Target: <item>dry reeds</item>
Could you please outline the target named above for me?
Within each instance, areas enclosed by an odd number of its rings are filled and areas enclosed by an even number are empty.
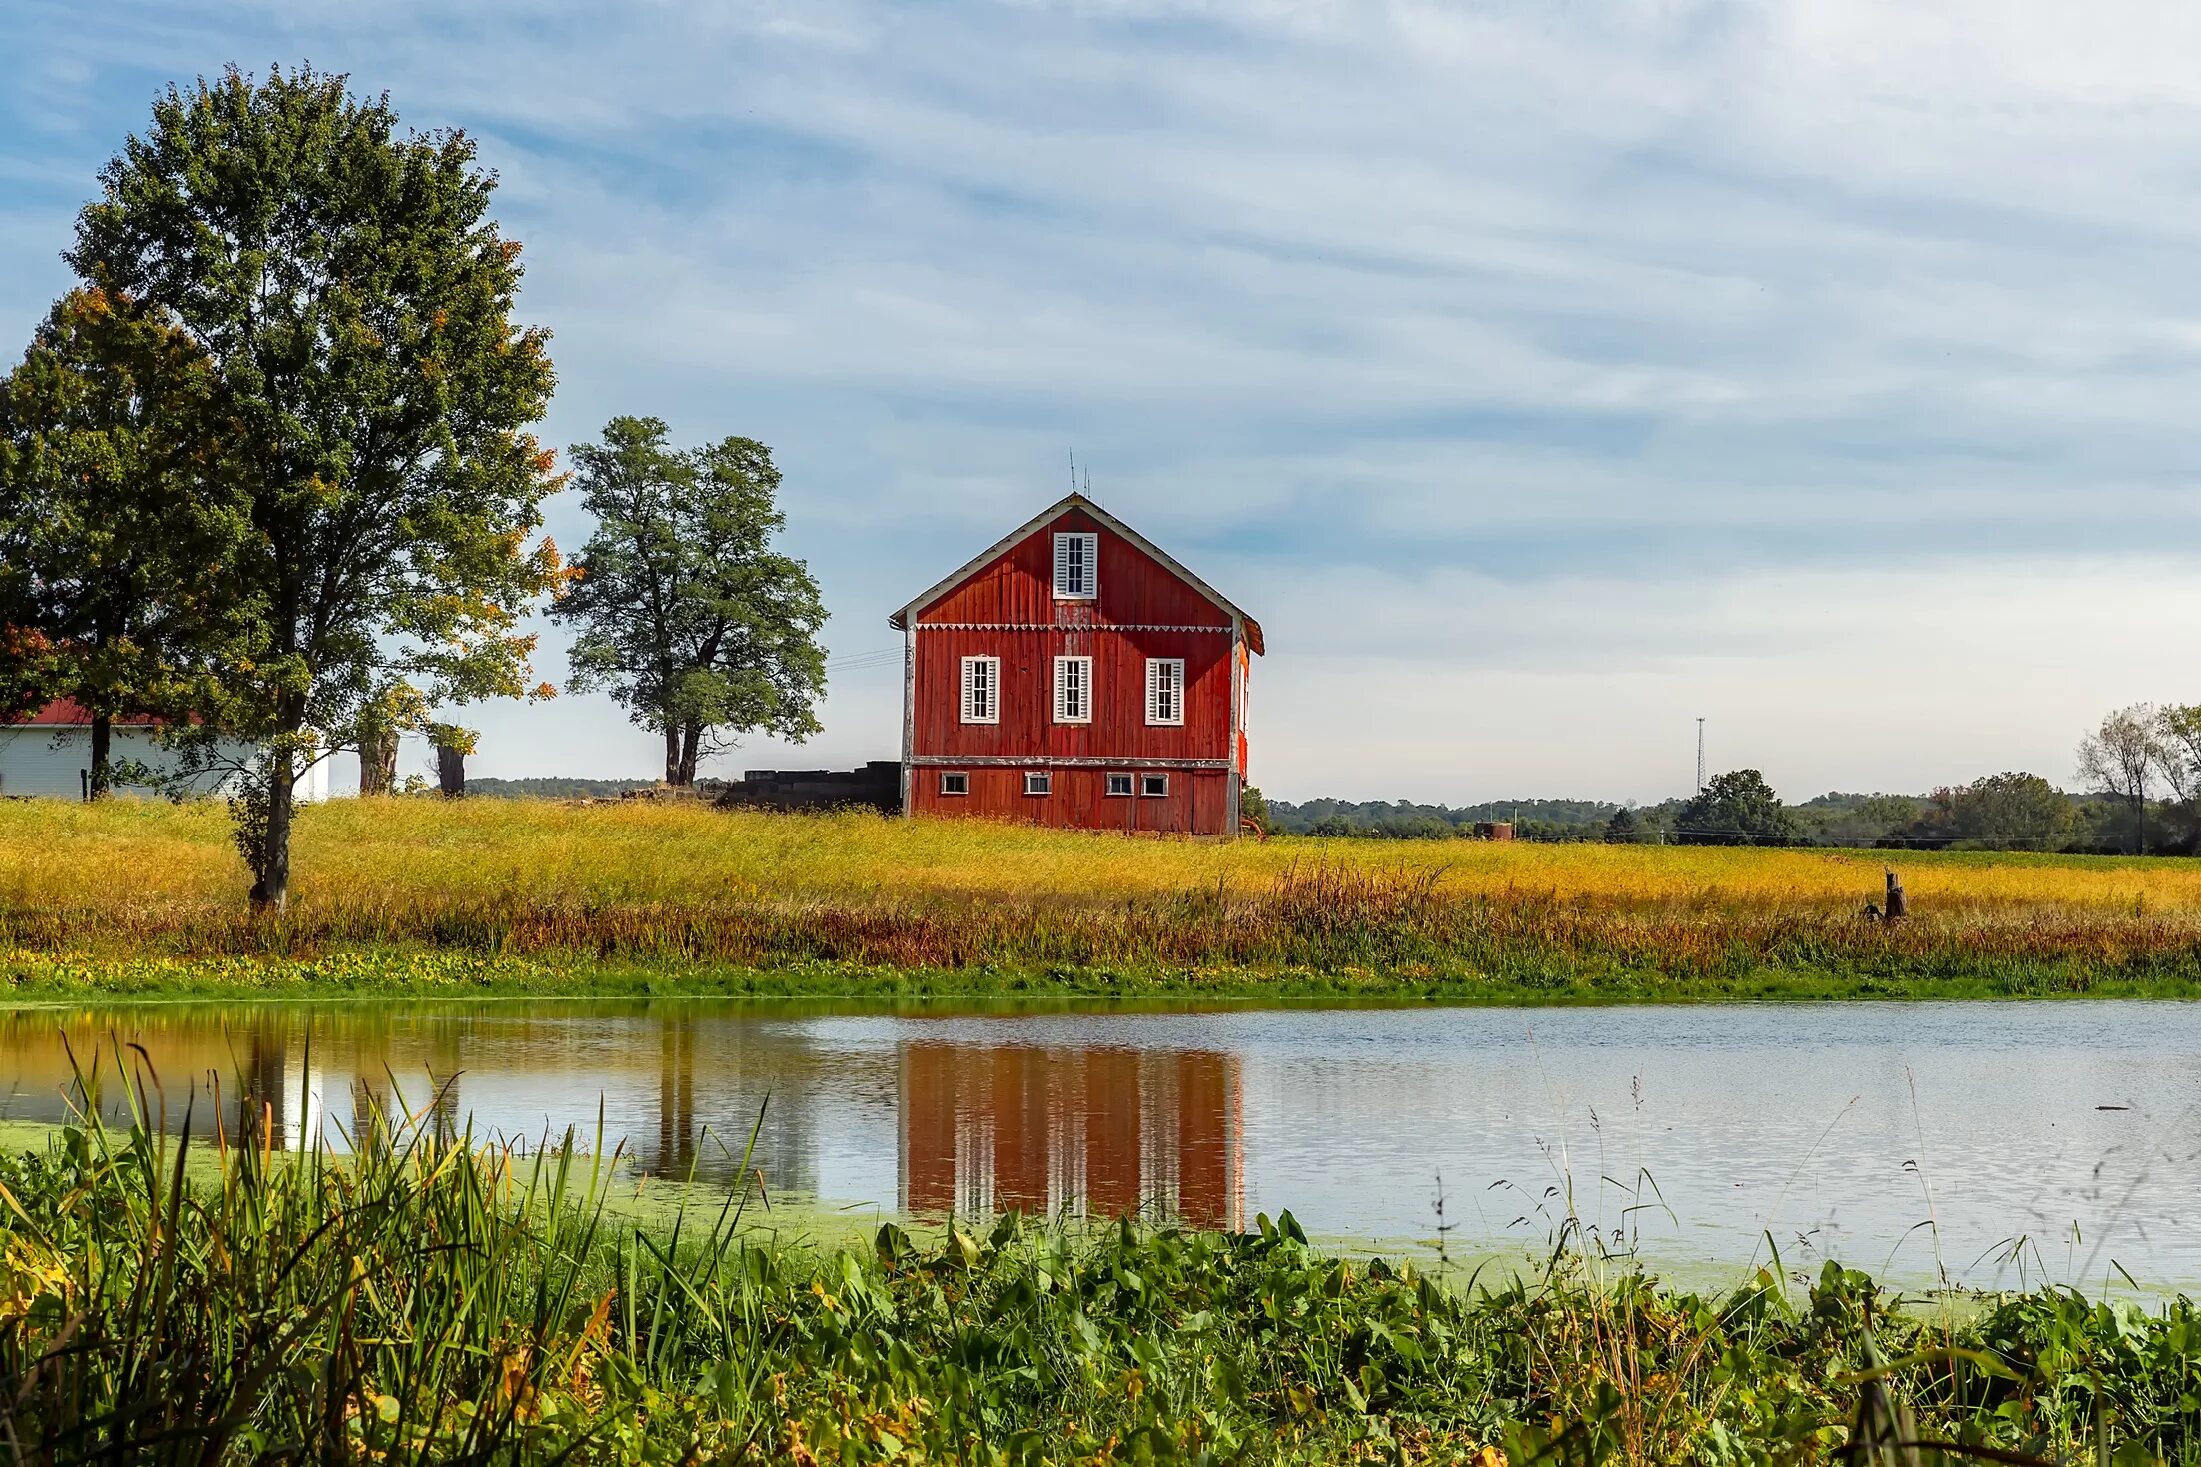
[[[1561,986],[1603,973],[1740,983],[1756,973],[1835,970],[1915,980],[2000,972],[2019,988],[2082,988],[2103,976],[2192,978],[2201,973],[2201,863],[1973,853],[1904,856],[1913,917],[1890,927],[1857,915],[1882,880],[1879,854],[1781,850],[1299,840],[1223,845],[1047,831],[982,823],[736,814],[679,806],[383,799],[339,802],[306,811],[299,826],[293,903],[277,919],[253,915],[219,809],[132,804],[0,804],[0,948],[41,954],[317,955],[365,945],[418,945],[455,951],[764,964],[804,959],[935,970],[986,965],[1351,970]]]

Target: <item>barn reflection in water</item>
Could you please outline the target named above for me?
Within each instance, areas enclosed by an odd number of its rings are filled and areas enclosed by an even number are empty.
[[[1204,1227],[1238,1227],[1243,1214],[1242,1095],[1237,1059],[1217,1052],[972,1046],[913,1042],[900,1048],[900,1207],[904,1212],[982,1214],[1005,1211],[1108,1216],[1145,1211]]]
[[[735,1017],[674,1003],[615,1014],[563,1006],[467,1013],[400,1008],[308,1013],[286,1008],[145,1010],[127,1014],[54,1011],[0,1015],[0,1109],[18,1119],[63,1121],[83,1098],[72,1075],[97,1063],[99,1107],[112,1123],[128,1125],[130,1108],[115,1074],[119,1045],[142,1045],[165,1101],[165,1123],[179,1128],[188,1109],[194,1131],[296,1150],[321,1143],[345,1150],[377,1111],[453,1136],[554,1143],[569,1127],[583,1146],[618,1147],[640,1174],[730,1185],[745,1154],[773,1196],[819,1196],[828,1152],[838,1159],[836,1195],[914,1214],[1021,1212],[1105,1217],[1136,1213],[1209,1227],[1238,1227],[1244,1214],[1243,1089],[1239,1058],[1217,1051],[993,1042],[947,1021],[907,1020],[888,1042],[835,1046],[803,1021]]]

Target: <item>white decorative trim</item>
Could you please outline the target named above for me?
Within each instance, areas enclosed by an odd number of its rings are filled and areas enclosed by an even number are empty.
[[[1149,769],[1195,771],[1227,771],[1232,763],[1227,759],[1197,758],[1117,758],[1006,756],[937,756],[915,755],[911,759],[912,766],[925,767],[965,768],[992,767],[1021,768],[1099,768],[1114,771]]]
[[[901,813],[906,819],[914,815],[914,774],[912,759],[915,741],[915,675],[916,641],[913,629],[904,628],[904,702],[901,751],[902,763],[900,776]]]
[[[1041,512],[890,616],[890,625],[901,630],[931,604],[960,585],[981,568],[1070,511],[1086,513],[1171,572],[1218,609],[1243,622],[1249,646],[1257,653],[1265,651],[1259,624],[1172,557],[1137,532],[1081,494],[1072,493]]]
[[[1104,622],[1069,626],[1052,623],[914,623],[912,631],[979,631],[1087,633],[1100,632],[1164,632],[1233,635],[1233,628],[1224,626],[1161,624],[1109,623]]]

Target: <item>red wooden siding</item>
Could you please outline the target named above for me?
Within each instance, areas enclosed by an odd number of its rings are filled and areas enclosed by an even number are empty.
[[[1023,631],[933,630],[921,624],[916,633],[916,753],[921,755],[1228,760],[1230,756],[1231,643],[1227,634],[1168,632]],[[1146,662],[1149,657],[1185,660],[1185,718],[1182,726],[1148,726],[1145,720]],[[1057,655],[1093,657],[1092,720],[1089,724],[1054,723],[1053,660]],[[961,722],[960,671],[963,656],[1000,657],[999,723],[969,724]]]
[[[1165,797],[1107,796],[1104,768],[1052,768],[1053,794],[1029,797],[1023,793],[1024,769],[1046,767],[1037,759],[1027,766],[918,765],[913,771],[910,810],[918,815],[981,816],[1059,827],[1175,834],[1215,834],[1227,829],[1231,775],[1226,771],[1155,770],[1168,776],[1170,793]],[[939,786],[942,772],[966,772],[970,794],[962,796],[940,795]],[[1133,761],[1124,761],[1121,772],[1138,770]]]
[[[1245,776],[1246,745],[1234,705],[1251,664],[1232,612],[1085,509],[1073,505],[975,569],[913,616],[906,759],[910,813],[1005,818],[1057,826],[1212,835],[1232,833],[1236,782]],[[1054,535],[1066,532],[1094,533],[1097,538],[1097,595],[1091,600],[1056,599],[1053,578]],[[1183,659],[1182,724],[1147,723],[1146,682],[1149,659]],[[1055,721],[1055,658],[1091,657],[1090,721]],[[998,657],[997,722],[963,722],[962,659]],[[1168,773],[1167,796],[1106,796],[1107,773]],[[1046,797],[1024,794],[1026,770],[1049,770],[1054,788]],[[943,797],[938,776],[945,770],[968,774],[969,794]]]
[[[922,623],[976,623],[1053,624],[1063,620],[1089,620],[1103,623],[1228,626],[1229,616],[1174,573],[1084,513],[1073,508],[1023,540],[919,613]],[[1098,534],[1098,598],[1093,601],[1055,601],[1052,577],[1054,533],[1087,532]]]

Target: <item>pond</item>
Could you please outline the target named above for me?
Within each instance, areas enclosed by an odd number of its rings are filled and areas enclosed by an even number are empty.
[[[342,1142],[369,1095],[422,1107],[479,1135],[604,1137],[645,1173],[727,1184],[761,1111],[754,1164],[773,1196],[901,1216],[1008,1209],[1110,1215],[1133,1209],[1228,1228],[1289,1207],[1315,1237],[1361,1248],[1444,1248],[1465,1257],[1542,1249],[1565,1218],[1676,1273],[1744,1268],[1776,1248],[1791,1269],[1831,1256],[1906,1283],[1945,1278],[1984,1287],[2042,1280],[2194,1288],[2201,1270],[2201,1004],[2131,1002],[1879,1003],[1527,1009],[1466,1008],[841,1006],[662,1000],[16,1009],[0,1019],[0,1095],[15,1120],[65,1119],[72,1060],[138,1043],[158,1070],[171,1125],[191,1102],[196,1129],[264,1110],[285,1146]]]

